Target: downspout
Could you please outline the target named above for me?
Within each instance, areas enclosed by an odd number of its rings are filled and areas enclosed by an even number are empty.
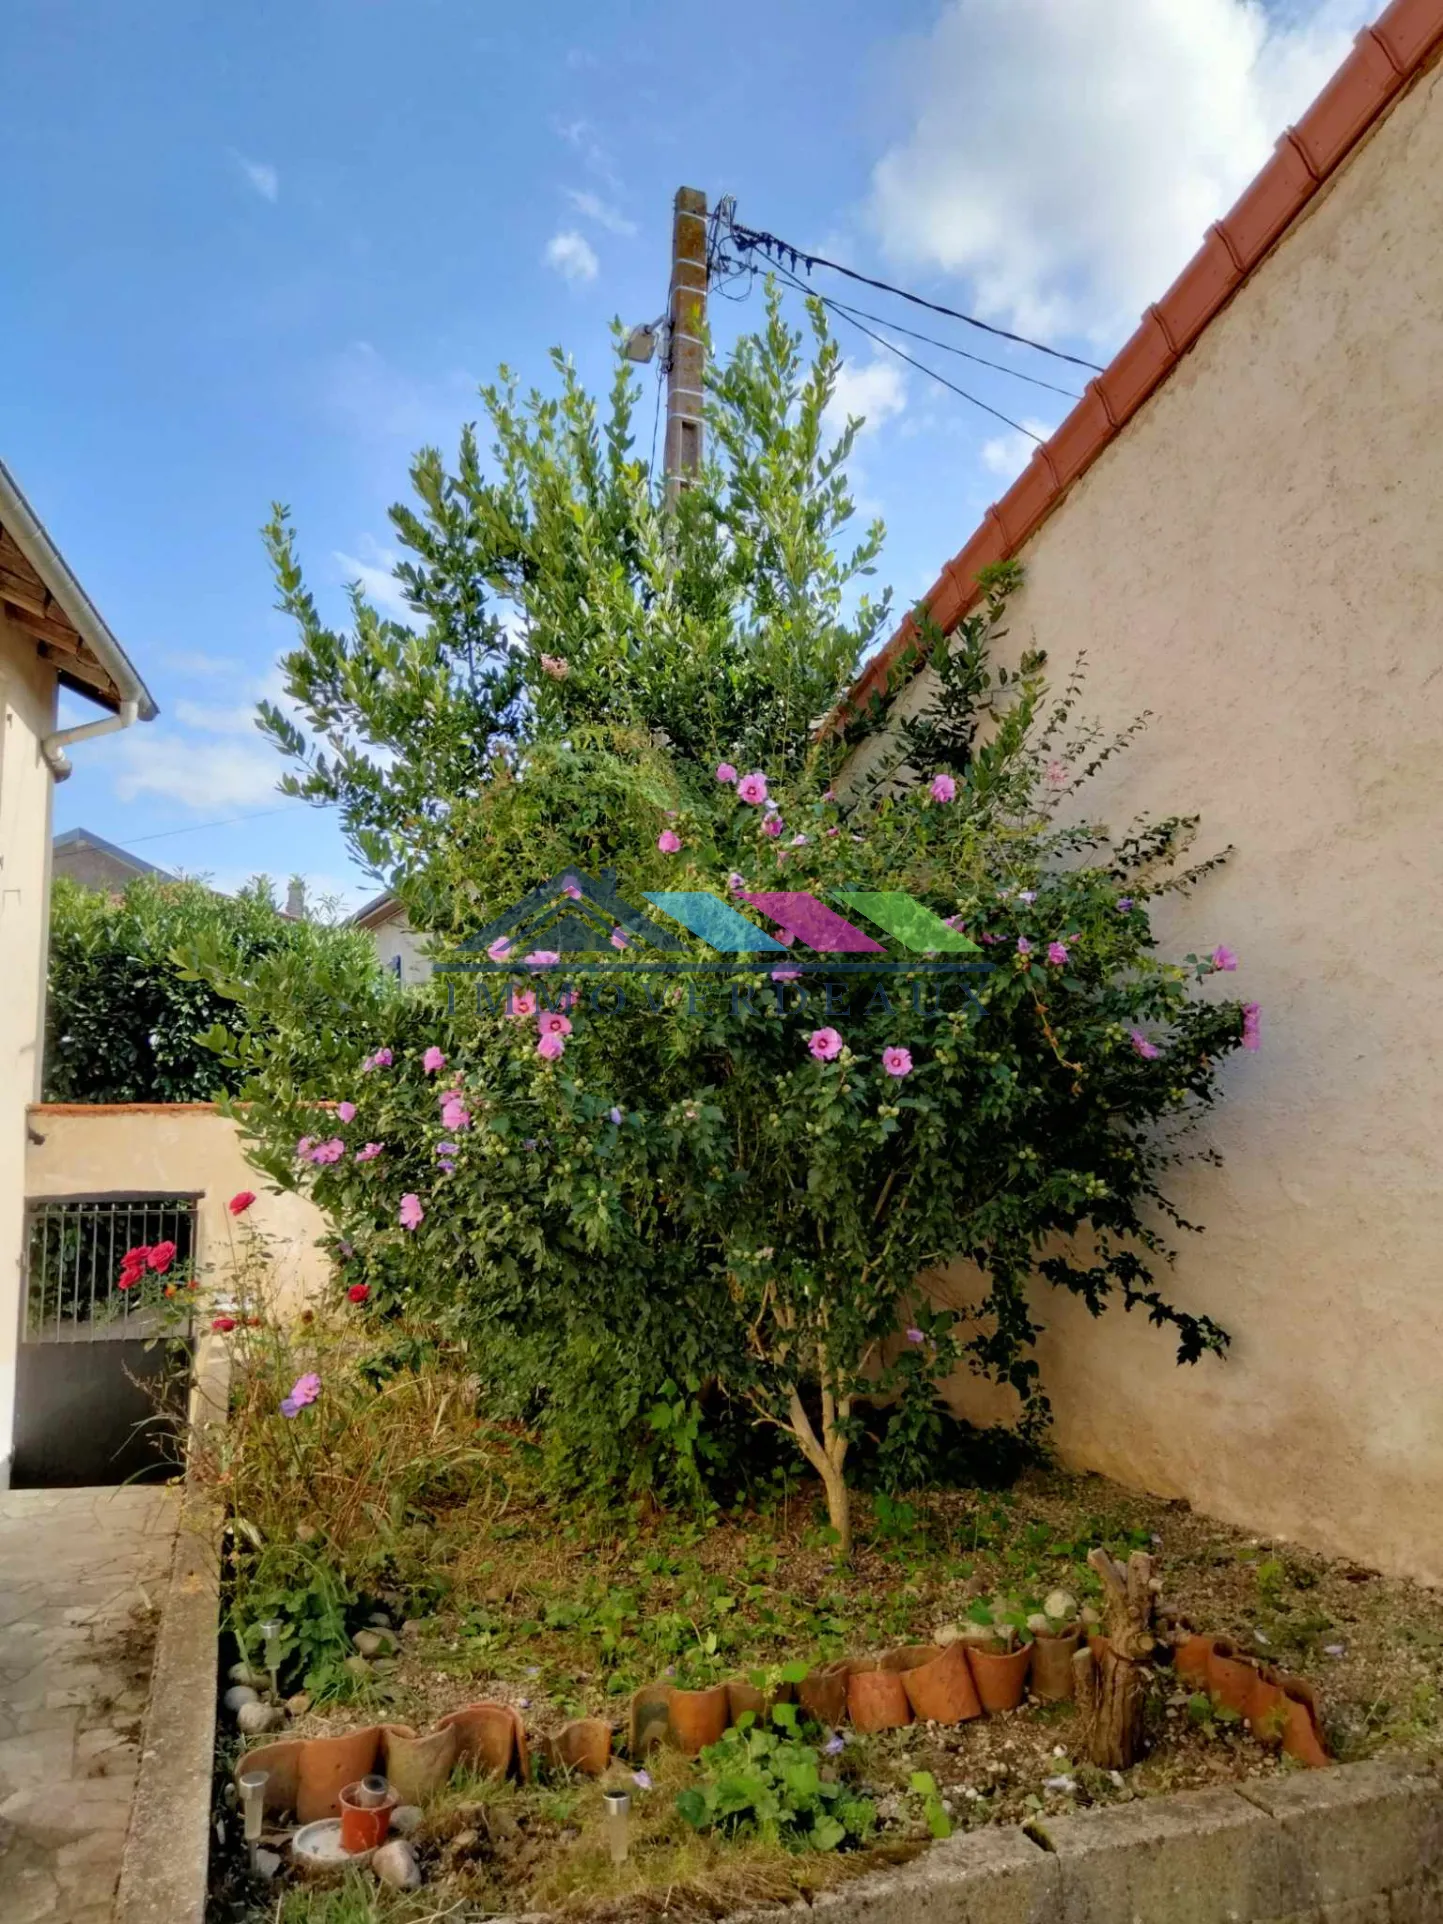
[[[136,699],[122,700],[117,713],[93,722],[54,732],[43,739],[40,745],[42,754],[57,783],[64,781],[72,772],[72,765],[65,751],[68,745],[106,735],[132,726],[138,719],[139,703]]]

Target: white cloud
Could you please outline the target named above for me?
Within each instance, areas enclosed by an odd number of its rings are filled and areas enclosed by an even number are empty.
[[[220,707],[182,699],[175,702],[173,711],[175,718],[182,726],[215,735],[235,736],[252,740],[257,738],[254,708],[248,701],[229,707]]]
[[[1034,453],[1038,442],[1028,434],[1013,429],[983,442],[979,455],[984,465],[992,473],[1009,482],[1020,474]],[[1045,423],[1030,418],[1024,424],[1037,436],[1044,440],[1051,431]]]
[[[566,197],[581,215],[610,232],[625,237],[634,236],[638,230],[637,223],[624,215],[613,205],[592,192],[568,188],[564,190]]]
[[[370,559],[363,559],[338,550],[333,558],[342,567],[344,583],[359,581],[367,597],[385,616],[414,628],[422,621],[410,606],[393,572],[399,556],[395,550],[380,545],[367,535],[361,543]]]
[[[325,376],[324,395],[329,407],[365,439],[388,443],[399,441],[410,451],[422,445],[454,446],[462,422],[476,417],[476,378],[459,368],[431,379],[417,379],[396,368],[368,341],[352,342],[332,363]],[[393,451],[387,446],[388,466]]]
[[[252,160],[235,151],[234,158],[243,175],[253,189],[264,199],[272,203],[277,202],[279,191],[279,171],[269,163]]]
[[[200,650],[169,650],[162,658],[165,667],[177,673],[199,678],[231,678],[243,672],[241,664],[233,657],[214,656]]]
[[[254,747],[217,738],[199,742],[174,732],[149,726],[127,732],[118,739],[115,787],[119,800],[130,801],[141,795],[154,795],[196,810],[243,808],[278,801],[277,784],[285,764],[275,750],[258,741]]]
[[[1303,110],[1347,51],[1350,35],[1373,11],[1372,0],[1304,0],[1285,17],[1268,13],[1258,0],[950,0],[932,32],[899,48],[900,77],[909,101],[909,131],[877,163],[867,212],[893,263],[913,271],[925,267],[966,278],[969,300],[984,315],[1043,338],[1071,331],[1116,340],[1166,287],[1268,155],[1277,136]]]
[[[864,365],[848,361],[841,365],[823,422],[834,435],[840,433],[849,417],[864,417],[863,434],[873,433],[906,408],[908,396],[905,377],[900,368],[888,362],[877,360]]]
[[[552,125],[557,136],[576,151],[589,171],[598,177],[614,192],[620,190],[621,182],[610,153],[598,137],[592,123],[584,118],[577,118],[570,121],[553,120]]]
[[[546,263],[572,283],[585,283],[595,280],[599,272],[599,262],[595,252],[584,236],[573,230],[556,233],[547,244],[544,257]]]

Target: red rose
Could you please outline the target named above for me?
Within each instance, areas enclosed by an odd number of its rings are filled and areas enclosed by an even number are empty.
[[[246,1211],[256,1200],[255,1193],[247,1190],[243,1190],[231,1198],[227,1206],[229,1210],[234,1216],[238,1216]]]
[[[223,1315],[219,1315],[212,1319],[211,1328],[215,1332],[227,1333],[235,1329],[237,1325],[234,1317]]]
[[[369,1297],[370,1291],[369,1286],[363,1283],[351,1285],[347,1292],[348,1300],[353,1303],[364,1303]]]
[[[136,1246],[127,1251],[123,1256],[117,1285],[120,1290],[128,1290],[141,1280],[146,1271],[152,1252],[148,1246]]]
[[[146,1253],[146,1262],[150,1270],[158,1274],[163,1274],[169,1269],[177,1252],[177,1245],[171,1240],[154,1246]]]

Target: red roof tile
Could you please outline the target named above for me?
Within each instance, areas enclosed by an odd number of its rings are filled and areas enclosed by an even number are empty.
[[[1443,0],[1393,0],[1374,25],[1360,32],[1348,57],[1223,220],[1214,224],[1197,253],[1074,408],[941,574],[924,600],[934,621],[945,634],[979,601],[978,568],[1014,556],[1066,492],[1152,394],[1361,138],[1409,83],[1443,39]],[[855,709],[885,689],[892,665],[918,637],[910,614],[886,644],[863,668],[845,704]]]

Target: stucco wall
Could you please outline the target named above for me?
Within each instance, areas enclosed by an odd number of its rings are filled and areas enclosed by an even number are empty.
[[[264,1234],[277,1307],[289,1312],[325,1283],[329,1262],[315,1245],[327,1226],[321,1212],[305,1195],[272,1192],[246,1161],[235,1124],[209,1104],[68,1105],[39,1103],[29,1110],[30,1140],[25,1171],[26,1194],[31,1198],[129,1193],[198,1193],[200,1260],[205,1285],[224,1295],[235,1257],[244,1248],[226,1204],[241,1190],[251,1190],[258,1198],[246,1215],[246,1224]]]
[[[38,744],[55,727],[56,683],[54,669],[39,660],[34,642],[0,620],[0,1488],[7,1482],[13,1420],[22,1231],[26,1104],[39,1092],[48,914],[51,778]]]
[[[1242,957],[1226,988],[1263,1005],[1263,1049],[1226,1065],[1226,1099],[1199,1139],[1225,1153],[1225,1168],[1191,1167],[1171,1184],[1179,1205],[1207,1234],[1185,1240],[1171,1292],[1233,1332],[1231,1355],[1179,1372],[1162,1335],[1116,1312],[1102,1325],[1044,1289],[1041,1358],[1062,1457],[1250,1527],[1443,1583],[1443,524],[1443,78],[1436,66],[1399,105],[1024,550],[1027,584],[1009,612],[1008,651],[1043,645],[1058,684],[1083,649],[1090,663],[1086,710],[1115,725],[1148,708],[1156,718],[1139,745],[1086,787],[1086,812],[1123,826],[1136,812],[1202,812],[1202,851],[1236,844],[1232,863],[1158,923],[1175,954],[1225,941]]]
[[[403,983],[411,985],[429,980],[432,973],[432,964],[423,947],[424,938],[412,931],[404,911],[398,907],[393,914],[381,922],[368,926],[367,930],[375,944],[378,958],[383,968],[396,974]]]

